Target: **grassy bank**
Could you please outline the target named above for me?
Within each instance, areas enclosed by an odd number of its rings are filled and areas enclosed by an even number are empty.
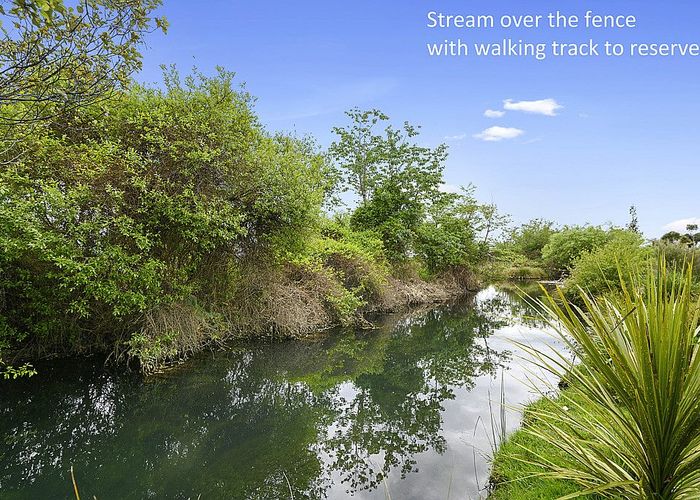
[[[550,500],[577,492],[581,489],[574,483],[569,481],[553,479],[546,476],[548,470],[536,463],[544,457],[555,465],[562,466],[566,464],[566,458],[560,450],[536,437],[532,434],[542,430],[533,415],[551,412],[553,406],[567,406],[566,397],[553,398],[544,397],[528,405],[524,409],[522,428],[510,436],[501,445],[493,458],[491,478],[492,491],[488,498],[492,500]],[[575,406],[568,408],[574,418],[577,412]],[[596,499],[600,497],[589,495],[580,498]]]

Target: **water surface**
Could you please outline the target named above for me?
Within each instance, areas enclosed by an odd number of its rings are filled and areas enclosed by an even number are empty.
[[[542,325],[528,318],[531,310],[513,295],[490,288],[469,299],[436,308],[382,318],[377,329],[369,331],[335,331],[312,340],[238,345],[228,351],[204,354],[163,375],[146,378],[104,369],[100,360],[70,360],[40,366],[40,374],[32,379],[0,384],[0,490],[2,498],[72,498],[69,469],[73,465],[82,498],[114,499],[141,498],[223,498],[436,499],[485,497],[489,466],[488,456],[501,427],[500,391],[511,406],[534,398],[526,382],[527,369],[510,340],[539,344],[552,342]],[[518,411],[507,410],[506,431],[514,429],[519,423]]]

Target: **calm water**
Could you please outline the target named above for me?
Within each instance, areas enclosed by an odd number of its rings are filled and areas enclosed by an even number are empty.
[[[108,499],[143,498],[285,498],[293,498],[422,499],[477,498],[485,495],[492,438],[492,418],[499,420],[501,386],[510,405],[533,399],[525,379],[526,370],[509,338],[536,344],[552,341],[541,326],[527,318],[528,308],[512,295],[489,288],[469,300],[423,312],[385,317],[377,330],[356,332],[340,331],[309,341],[237,346],[229,352],[208,353],[164,375],[144,379],[137,375],[106,372],[101,362],[65,361],[42,367],[40,375],[25,381],[0,384],[0,498],[71,498],[70,467],[74,467],[82,498]],[[507,430],[517,427],[519,414],[507,411]]]

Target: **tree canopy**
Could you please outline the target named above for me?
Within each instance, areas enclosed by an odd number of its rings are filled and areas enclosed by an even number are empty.
[[[157,29],[166,30],[167,24],[164,18],[153,16],[153,12],[160,4],[162,0],[82,0],[73,6],[61,0],[0,0],[0,122],[12,124],[31,123],[102,99],[114,90],[126,88],[133,72],[141,68],[142,57],[140,51],[145,35]]]

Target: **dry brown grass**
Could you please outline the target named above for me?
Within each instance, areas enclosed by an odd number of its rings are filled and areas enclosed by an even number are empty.
[[[359,263],[335,255],[332,261],[318,267],[290,264],[278,266],[249,263],[238,270],[233,288],[228,299],[213,312],[193,304],[174,304],[156,307],[142,318],[142,329],[128,341],[130,358],[138,358],[143,372],[152,373],[166,366],[183,360],[207,346],[220,345],[232,337],[247,338],[264,336],[269,337],[303,337],[340,324],[368,328],[372,326],[365,318],[365,314],[398,311],[407,307],[446,301],[474,288],[476,284],[473,274],[465,270],[447,273],[431,281],[422,280],[414,269],[402,269],[400,278],[392,277],[371,281],[375,285],[361,299],[352,295],[352,290],[367,291],[361,286],[371,269],[364,269]]]
[[[254,273],[248,270],[241,274],[242,278],[229,304],[227,314],[233,329],[242,336],[258,336],[263,335],[289,337],[301,336],[325,327],[332,323],[332,317],[324,304],[324,297],[330,289],[341,286],[325,273],[311,271],[295,266],[288,265],[283,267],[256,268]]]
[[[228,335],[229,331],[228,326],[221,315],[206,311],[192,304],[175,303],[157,307],[145,314],[141,331],[132,337],[129,343],[130,350],[129,355],[138,358],[141,370],[145,373],[154,373],[166,365],[182,361],[200,350],[205,346],[213,344],[222,344]]]

